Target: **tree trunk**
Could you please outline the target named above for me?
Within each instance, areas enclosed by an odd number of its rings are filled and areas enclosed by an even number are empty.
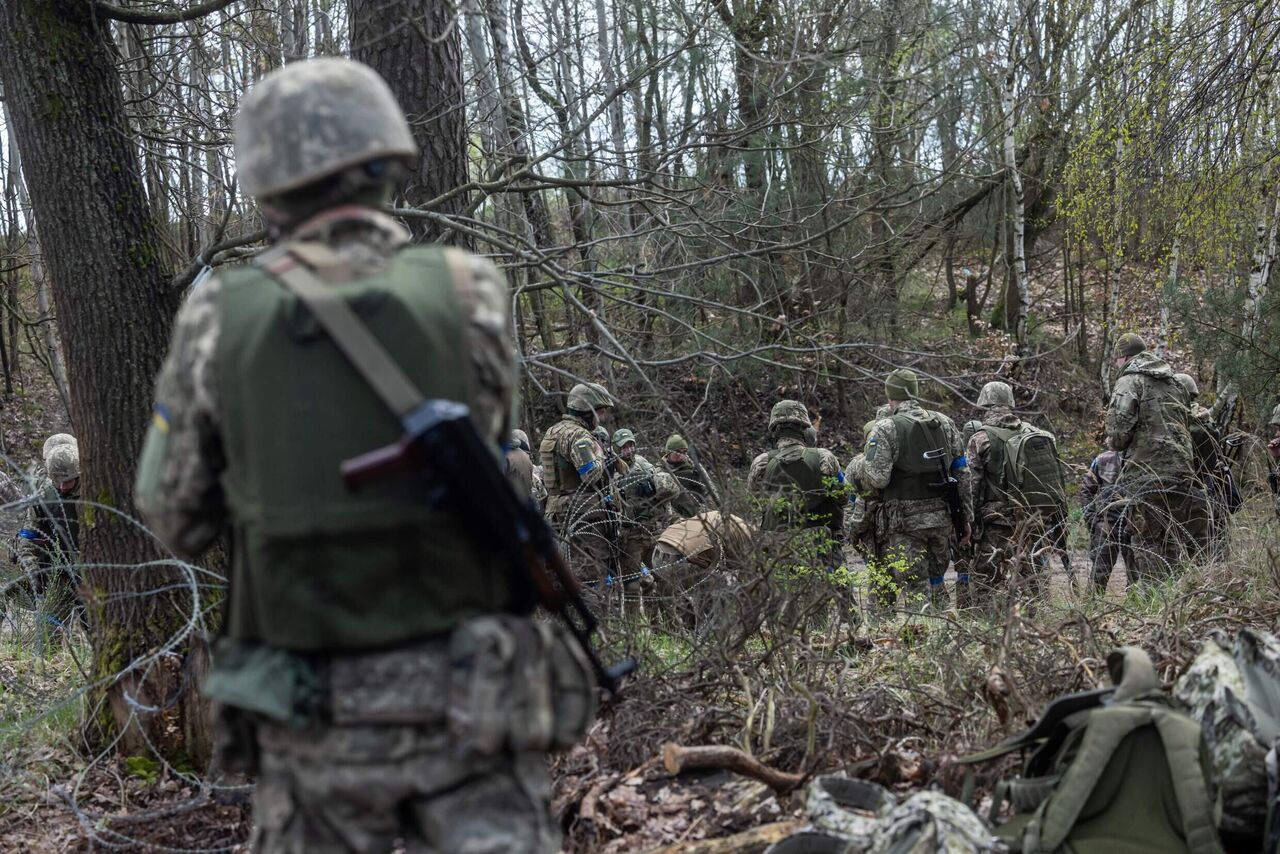
[[[1160,329],[1160,340],[1157,347],[1157,355],[1163,359],[1170,344],[1171,330],[1170,320],[1171,304],[1176,293],[1178,281],[1178,268],[1180,256],[1180,240],[1175,236],[1170,252],[1168,271],[1161,296],[1160,307],[1161,324]]]
[[[409,119],[419,151],[416,169],[403,190],[403,201],[410,206],[421,206],[468,183],[466,120],[460,28],[456,24],[453,5],[441,0],[349,0],[351,56],[377,70],[387,81]],[[425,219],[411,219],[408,224],[416,239],[427,241],[442,240],[466,246],[460,236]],[[436,213],[455,216],[467,209],[467,194],[461,193],[432,207]]]
[[[197,730],[193,742],[180,737],[188,717],[201,714],[195,684],[182,681],[178,660],[187,628],[202,607],[178,570],[137,565],[159,557],[153,537],[116,514],[131,514],[134,465],[151,407],[152,383],[166,348],[170,323],[177,304],[161,261],[161,242],[144,192],[137,149],[125,117],[121,83],[107,22],[79,0],[8,0],[0,6],[0,67],[53,289],[67,360],[73,419],[82,458],[82,494],[94,503],[82,513],[82,581],[94,650],[93,678],[105,686],[107,703],[88,732],[100,740],[120,733],[120,748],[128,752],[144,750],[143,731],[164,752],[185,751],[196,763],[207,757],[207,739]]]
[[[1025,253],[1025,214],[1023,185],[1016,160],[1014,99],[1017,25],[1019,20],[1016,0],[1009,0],[1007,11],[1008,19],[1007,24],[1008,50],[1002,96],[1004,166],[1010,183],[1011,199],[1012,241],[1010,263],[1012,284],[1006,296],[1006,313],[1013,302],[1013,329],[1018,355],[1024,355],[1027,345],[1027,328],[1029,297],[1028,277]]]

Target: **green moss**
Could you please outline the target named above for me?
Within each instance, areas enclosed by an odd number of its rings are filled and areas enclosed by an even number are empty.
[[[128,775],[142,780],[148,785],[154,785],[158,778],[163,766],[156,760],[146,756],[128,756],[124,761],[126,771]]]

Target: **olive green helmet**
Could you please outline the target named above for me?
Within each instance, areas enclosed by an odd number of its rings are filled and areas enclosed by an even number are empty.
[[[967,446],[969,441],[975,433],[982,429],[982,422],[979,420],[971,420],[964,423],[962,430],[962,442]]]
[[[1138,334],[1131,331],[1120,336],[1117,340],[1114,347],[1114,356],[1130,358],[1146,350],[1147,346],[1146,341]]]
[[[1199,393],[1196,381],[1190,374],[1184,373],[1178,373],[1173,376],[1175,380],[1184,390],[1189,398],[1193,400],[1197,398]]]
[[[803,430],[812,426],[808,411],[804,404],[795,400],[783,400],[776,403],[771,409],[768,426],[769,430],[772,431],[784,426],[793,426]]]
[[[977,400],[977,407],[984,408],[1003,407],[1012,409],[1015,404],[1012,388],[1006,383],[1001,381],[993,381],[985,384],[981,390]]]
[[[78,447],[78,443],[75,437],[66,433],[59,433],[49,436],[44,442],[41,453],[47,467],[52,451],[57,447],[67,445]]]
[[[636,443],[636,437],[632,430],[625,428],[619,428],[613,434],[612,439],[612,443],[615,448],[621,449],[627,442]]]
[[[520,429],[514,429],[512,432],[512,441],[513,445],[527,452],[531,451],[531,446],[529,438],[526,432]]]
[[[243,99],[234,123],[234,152],[241,190],[256,198],[268,198],[292,191],[355,166],[380,159],[399,159],[411,163],[417,157],[417,147],[403,112],[385,81],[369,66],[345,58],[327,57],[290,63],[260,79]]]
[[[1278,405],[1273,408],[1268,424],[1268,426],[1280,426],[1280,405]]]
[[[75,479],[80,477],[80,463],[78,449],[75,445],[64,444],[56,447],[51,451],[48,460],[48,472],[50,480],[55,484]]]
[[[598,383],[579,383],[570,390],[567,401],[568,409],[579,412],[591,412],[598,408],[612,408],[616,406],[616,402],[604,386]]]
[[[917,374],[909,369],[896,369],[886,377],[885,387],[887,399],[891,401],[903,401],[916,398],[919,393],[919,382]]]

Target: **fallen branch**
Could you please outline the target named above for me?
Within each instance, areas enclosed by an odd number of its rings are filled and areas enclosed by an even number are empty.
[[[760,826],[728,837],[677,843],[650,850],[644,854],[756,854],[771,845],[789,836],[803,827],[806,823],[801,820],[790,820]],[[718,750],[730,748],[710,748]],[[705,748],[692,748],[698,750]]]
[[[676,775],[686,770],[707,769],[725,769],[761,781],[777,792],[791,791],[805,780],[806,774],[784,772],[765,765],[739,749],[717,745],[685,747],[669,741],[664,745],[662,754],[664,767],[669,774]]]

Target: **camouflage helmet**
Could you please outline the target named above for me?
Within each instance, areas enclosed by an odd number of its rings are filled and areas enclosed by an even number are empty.
[[[1268,426],[1280,426],[1280,404],[1279,404],[1273,408],[1270,418],[1268,422]]]
[[[977,407],[982,408],[1005,407],[1010,409],[1014,407],[1014,397],[1012,389],[1007,383],[1000,381],[993,381],[985,384],[981,390],[977,400]]]
[[[1114,356],[1130,358],[1146,350],[1147,346],[1146,342],[1139,334],[1132,332],[1128,332],[1118,338],[1114,347]]]
[[[784,426],[792,426],[804,429],[812,426],[808,411],[804,404],[795,400],[783,400],[776,403],[771,409],[768,426],[769,430],[773,431]]]
[[[1199,395],[1198,386],[1195,379],[1190,374],[1184,373],[1178,373],[1174,375],[1175,381],[1182,387],[1190,399],[1194,400]]]
[[[592,431],[593,435],[601,445],[604,448],[608,448],[610,443],[610,436],[608,431],[603,425],[598,425]]]
[[[666,441],[665,446],[665,450],[669,452],[674,451],[687,451],[689,448],[689,444],[680,433],[673,433]]]
[[[974,419],[966,422],[962,427],[962,442],[967,446],[969,441],[975,433],[982,429],[982,421]]]
[[[47,466],[52,452],[56,447],[67,445],[78,447],[78,443],[75,437],[66,433],[57,433],[48,437],[43,444],[41,455]]]
[[[625,428],[619,428],[613,434],[612,439],[612,443],[615,448],[620,449],[627,443],[636,443],[636,437],[632,430]]]
[[[591,412],[598,408],[612,408],[616,406],[616,402],[604,386],[598,383],[579,383],[570,390],[567,401],[568,409],[580,412]]]
[[[919,382],[917,374],[909,369],[896,369],[888,375],[885,382],[886,398],[891,401],[903,401],[916,398],[919,392]]]
[[[50,480],[55,484],[75,479],[80,477],[80,463],[78,449],[75,445],[64,444],[54,448],[48,459],[48,472]]]
[[[529,438],[526,432],[520,429],[513,429],[511,437],[513,446],[521,449],[527,452],[531,451],[531,446]]]
[[[816,447],[818,442],[818,432],[816,428],[811,426],[804,429],[804,441],[807,447]]]
[[[417,157],[417,147],[403,112],[387,84],[372,68],[346,58],[328,57],[290,63],[260,79],[243,99],[234,123],[234,150],[239,182],[243,191],[256,198],[268,198],[292,191],[360,164],[390,158],[411,161]]]

